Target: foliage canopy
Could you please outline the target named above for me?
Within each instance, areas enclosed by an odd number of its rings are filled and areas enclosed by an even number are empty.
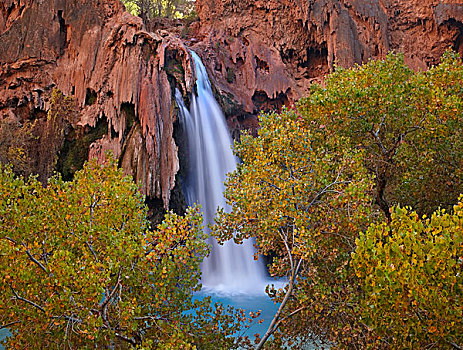
[[[342,139],[322,147],[313,148],[310,132],[294,111],[285,110],[280,114],[261,115],[261,125],[257,139],[249,135],[242,138],[242,142],[236,145],[238,156],[244,161],[228,180],[225,196],[232,208],[230,214],[220,210],[213,229],[222,241],[235,235],[235,241],[255,236],[259,254],[275,256],[269,268],[272,276],[287,277],[290,282],[285,290],[269,290],[270,295],[281,304],[280,313],[268,335],[274,333],[274,346],[280,346],[288,339],[298,338],[302,341],[311,336],[307,330],[328,326],[328,318],[322,315],[321,310],[335,308],[332,313],[340,315],[341,305],[345,287],[343,280],[343,267],[358,231],[365,228],[371,214],[371,199],[368,194],[372,186],[372,182],[361,162],[362,151],[351,152],[342,146]],[[276,333],[278,326],[283,330]]]
[[[463,195],[454,207],[452,213],[446,213],[444,209],[438,210],[429,218],[425,216],[421,217],[416,213],[407,208],[395,207],[392,213],[392,221],[370,226],[368,230],[358,238],[352,264],[364,292],[364,298],[361,303],[361,319],[380,335],[381,342],[386,343],[395,348],[428,348],[433,346],[440,348],[453,348],[455,344],[463,344]]]
[[[183,18],[188,16],[194,12],[195,0],[122,0],[128,12],[141,17],[145,21],[151,20],[156,17],[179,18]]]
[[[463,181],[463,66],[458,55],[448,52],[442,57],[442,63],[425,72],[414,72],[406,66],[402,55],[389,54],[384,61],[374,61],[349,69],[339,68],[325,79],[325,86],[313,85],[310,96],[299,101],[296,110],[284,110],[279,114],[263,115],[257,139],[246,135],[235,148],[243,162],[229,178],[225,196],[233,208],[229,214],[219,210],[214,230],[219,239],[256,237],[257,252],[273,257],[269,272],[274,276],[288,276],[288,284],[284,290],[269,289],[268,294],[282,305],[258,347],[262,347],[269,335],[275,335],[269,346],[276,348],[311,338],[330,341],[332,346],[340,348],[373,348],[431,346],[450,347],[461,342],[461,200],[451,216],[440,210],[432,214],[439,207],[451,208],[457,201]],[[419,214],[433,215],[431,219],[418,219],[418,214],[393,206],[398,203],[414,206]]]
[[[146,217],[147,209],[136,185],[117,168],[115,162],[109,161],[103,167],[92,161],[77,173],[73,181],[65,182],[58,176],[51,177],[46,188],[34,178],[16,178],[8,167],[0,167],[0,328],[8,327],[13,334],[7,341],[9,348],[32,347],[39,343],[44,348],[79,348],[96,346],[180,348],[214,344],[224,348],[233,348],[234,340],[226,337],[239,329],[240,322],[244,317],[243,313],[211,307],[209,300],[193,301],[192,293],[200,288],[199,264],[208,252],[202,229],[202,220],[198,209],[190,209],[183,218],[169,213],[156,230],[151,231]],[[220,324],[223,333],[216,332]]]
[[[414,72],[406,66],[402,55],[390,53],[384,61],[371,61],[363,65],[348,69],[339,68],[327,77],[325,87],[313,85],[310,96],[299,102],[298,109],[311,130],[313,143],[321,146],[330,138],[345,137],[345,147],[365,150],[364,164],[375,177],[375,199],[385,215],[389,217],[389,210],[395,204],[409,205],[421,213],[430,214],[440,206],[450,208],[457,200],[463,181],[463,66],[457,53],[447,52],[439,65],[424,72]]]

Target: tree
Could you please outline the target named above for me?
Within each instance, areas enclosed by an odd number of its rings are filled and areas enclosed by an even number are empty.
[[[334,140],[323,147],[314,148],[311,142],[311,134],[301,118],[295,111],[285,109],[281,114],[262,115],[260,119],[261,125],[256,139],[249,135],[242,137],[241,143],[235,145],[237,155],[243,160],[236,171],[231,174],[226,185],[225,197],[232,208],[230,213],[219,210],[213,230],[220,240],[234,239],[239,242],[246,238],[255,237],[258,253],[275,257],[269,267],[271,276],[288,278],[288,283],[284,290],[268,290],[269,295],[281,305],[267,332],[256,347],[260,349],[272,334],[276,346],[295,339],[304,340],[314,335],[313,330],[328,332],[333,328],[338,328],[336,321],[349,321],[342,314],[346,306],[344,302],[349,287],[344,269],[358,231],[367,224],[371,214],[371,199],[368,194],[372,183],[361,163],[362,151],[351,151],[343,147],[344,139]]]
[[[23,175],[31,173],[33,168],[32,161],[25,146],[34,139],[33,131],[35,123],[27,121],[22,124],[17,121],[14,121],[7,118],[0,120],[0,163],[10,163],[15,173]]]
[[[364,307],[364,276],[355,274],[351,259],[359,233],[384,216],[389,223],[394,217],[390,210],[394,203],[415,204],[419,213],[430,213],[440,205],[449,207],[456,202],[463,178],[462,122],[463,118],[463,66],[458,56],[449,52],[444,55],[441,64],[425,72],[414,72],[404,65],[403,55],[389,54],[384,61],[375,61],[349,69],[339,68],[325,79],[325,86],[313,85],[310,96],[298,102],[296,111],[283,110],[281,114],[263,115],[257,139],[247,136],[236,147],[238,155],[243,161],[229,179],[225,195],[233,209],[230,214],[219,210],[214,230],[220,240],[233,238],[239,242],[246,237],[255,237],[258,253],[271,256],[270,273],[274,276],[288,276],[288,283],[284,290],[269,289],[268,294],[281,305],[267,332],[260,341],[258,348],[300,344],[310,338],[330,341],[335,348],[388,347],[378,329],[364,319],[369,310]],[[443,288],[454,288],[445,281]],[[269,335],[275,336],[268,345]]]
[[[442,63],[425,72],[414,72],[405,65],[402,55],[389,54],[384,61],[374,61],[349,69],[339,68],[325,79],[326,86],[313,85],[310,96],[299,102],[298,109],[308,125],[313,130],[312,143],[322,146],[327,138],[346,137],[346,147],[365,150],[364,164],[375,177],[375,200],[385,215],[390,219],[389,209],[396,203],[413,206],[418,212],[430,214],[440,206],[451,208],[462,189],[457,185],[463,182],[463,67],[460,56],[448,51],[442,58]]]
[[[199,264],[208,252],[204,239],[199,210],[192,208],[182,217],[170,213],[155,231],[150,231],[144,199],[131,179],[124,177],[113,161],[108,159],[107,164],[99,165],[92,161],[76,174],[73,181],[65,182],[58,176],[52,177],[45,188],[34,178],[16,178],[9,167],[0,167],[0,328],[8,328],[13,336],[5,340],[10,348],[40,346],[44,348],[79,348],[95,346],[127,347],[191,348],[195,345],[212,344],[225,348],[234,348],[235,340],[226,337],[237,331],[244,316],[241,311],[224,310],[221,306],[212,307],[209,300],[193,301],[193,292],[200,289],[200,277]],[[220,324],[223,333],[216,332]]]
[[[360,279],[364,297],[361,302],[361,319],[379,335],[377,344],[386,344],[393,348],[451,348],[460,349],[463,341],[463,195],[450,214],[443,209],[439,209],[429,218],[425,216],[421,217],[410,209],[397,206],[392,212],[391,222],[371,225],[365,233],[360,235],[352,261],[356,274]]]
[[[156,17],[178,18],[182,18],[187,16],[193,12],[195,0],[123,0],[123,2],[126,7],[127,11],[131,12],[132,14],[140,16],[145,22],[151,20]]]
[[[64,96],[58,89],[54,88],[51,93],[49,109],[47,115],[42,118],[36,117],[33,121],[29,120],[18,120],[11,116],[7,118],[0,120],[0,163],[12,165],[12,169],[17,175],[28,176],[33,173],[38,175],[40,180],[45,183],[47,179],[52,174],[58,159],[57,155],[64,145],[66,136],[70,131],[76,122],[77,114],[76,103],[73,97]],[[84,165],[82,160],[80,166]]]

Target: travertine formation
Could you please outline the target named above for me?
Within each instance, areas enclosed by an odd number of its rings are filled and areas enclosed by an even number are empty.
[[[200,20],[200,29],[196,34],[200,42],[195,45],[208,65],[214,82],[222,93],[234,95],[236,104],[241,105],[241,113],[254,113],[261,109],[275,108],[282,104],[287,104],[306,94],[312,81],[321,81],[324,75],[336,65],[347,67],[373,59],[383,58],[388,51],[404,52],[407,63],[414,69],[423,69],[437,62],[446,48],[452,48],[463,54],[463,1],[458,0],[286,0],[197,0],[197,8]]]
[[[74,98],[78,116],[77,120],[68,120],[72,129],[93,129],[101,119],[108,123],[108,133],[90,145],[89,157],[104,158],[104,152],[110,149],[119,160],[125,172],[134,176],[145,194],[162,199],[165,207],[169,205],[170,193],[175,184],[175,177],[179,167],[176,144],[173,138],[173,125],[175,117],[171,86],[175,85],[185,92],[191,91],[193,84],[191,65],[186,48],[179,39],[167,34],[161,35],[145,31],[142,21],[126,12],[122,4],[116,0],[99,1],[87,0],[72,1],[18,0],[7,0],[0,3],[0,118],[23,120],[33,118],[42,119],[41,125],[47,124],[47,112],[50,107],[50,97],[52,89],[59,89],[63,94]],[[40,162],[51,163],[59,154]],[[50,175],[48,170],[41,178]]]
[[[194,75],[187,48],[191,47],[202,57],[234,132],[238,133],[241,128],[257,128],[257,112],[290,104],[308,92],[311,82],[318,81],[336,65],[347,66],[382,57],[391,50],[404,52],[407,63],[416,70],[437,63],[444,50],[450,47],[463,54],[463,0],[196,0],[199,20],[181,29],[177,21],[172,31],[165,27],[150,33],[140,19],[125,12],[123,5],[117,0],[2,0],[0,4],[0,122],[10,121],[19,125],[33,121],[32,155],[36,158],[35,169],[44,180],[63,159],[72,139],[87,136],[104,123],[104,133],[91,141],[84,151],[85,156],[103,158],[105,151],[112,150],[126,173],[134,176],[145,194],[162,200],[164,207],[168,207],[179,166],[178,148],[174,139],[174,124],[176,116],[172,91],[176,87],[186,94],[194,89]],[[73,111],[64,113],[64,121],[56,122],[49,114],[54,88],[72,99]]]

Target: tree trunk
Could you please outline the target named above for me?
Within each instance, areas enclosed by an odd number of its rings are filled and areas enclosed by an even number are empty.
[[[391,219],[390,206],[386,199],[385,198],[385,193],[387,182],[387,176],[383,173],[379,174],[376,174],[376,197],[375,199],[380,208],[383,212],[389,222],[391,222]]]

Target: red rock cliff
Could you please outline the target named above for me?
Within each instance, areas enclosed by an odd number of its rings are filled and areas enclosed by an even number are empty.
[[[256,128],[256,115],[262,109],[277,109],[306,94],[312,81],[318,81],[337,64],[348,67],[374,58],[382,58],[390,50],[402,51],[411,67],[422,69],[437,62],[442,54],[449,46],[463,54],[463,2],[453,0],[196,0],[199,19],[182,33],[177,26],[171,35],[168,30],[148,32],[140,19],[125,12],[122,4],[117,0],[3,0],[0,4],[0,135],[7,135],[1,125],[30,125],[32,136],[27,135],[30,155],[34,160],[33,169],[45,180],[56,167],[73,162],[75,150],[81,148],[81,156],[102,158],[105,150],[112,150],[126,173],[134,176],[145,194],[162,200],[164,207],[168,207],[179,166],[178,148],[173,137],[175,116],[171,89],[178,86],[184,94],[193,90],[192,66],[185,46],[177,36],[183,35],[191,38],[187,43],[200,54],[219,93],[231,126],[237,132],[244,127]],[[66,98],[55,94],[58,89]],[[85,140],[80,143],[73,143],[75,139]]]
[[[175,185],[175,177],[179,167],[176,144],[173,138],[173,124],[175,117],[172,103],[171,78],[184,92],[191,91],[193,83],[188,55],[184,46],[179,40],[166,34],[162,36],[146,31],[140,19],[125,12],[123,4],[116,0],[95,1],[91,0],[8,0],[0,2],[0,120],[12,120],[21,123],[29,119],[35,119],[34,132],[42,140],[36,141],[37,150],[43,149],[42,154],[35,154],[37,161],[35,168],[44,180],[51,174],[64,142],[69,129],[76,130],[81,134],[96,127],[99,122],[107,124],[107,133],[90,145],[89,156],[103,158],[105,151],[110,150],[118,157],[125,172],[134,176],[145,194],[162,199],[165,207],[169,204],[170,194]],[[54,88],[59,89],[64,95],[73,97],[75,112],[73,117],[65,115],[67,130],[56,130],[49,126],[51,117],[46,115],[51,105],[51,95]],[[176,63],[182,67],[175,73],[172,68]],[[54,130],[55,135],[50,136],[45,130]],[[45,152],[50,146],[55,152]]]
[[[200,41],[195,46],[207,63],[213,80],[224,95],[229,93],[242,108],[242,113],[255,113],[262,108],[273,108],[298,98],[307,93],[310,83],[321,79],[335,64],[347,67],[373,59],[382,58],[391,50],[404,53],[407,63],[415,69],[423,69],[437,62],[444,51],[450,47],[463,54],[463,1],[459,0],[287,0],[197,0],[197,10],[200,20],[200,31],[196,34]]]

